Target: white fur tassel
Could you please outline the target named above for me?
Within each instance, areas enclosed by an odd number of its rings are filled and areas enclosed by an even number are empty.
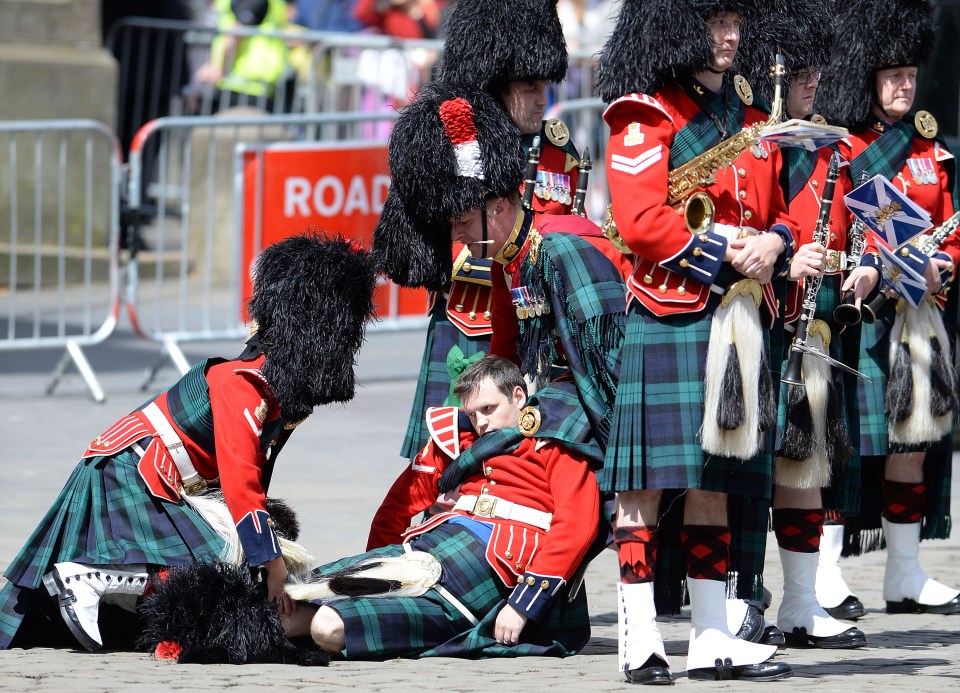
[[[219,558],[224,562],[239,565],[244,563],[245,558],[233,520],[225,503],[215,498],[202,495],[192,496],[184,493],[182,497],[194,508],[224,541],[225,546]],[[284,561],[291,576],[306,575],[317,565],[317,561],[303,545],[278,536]]]
[[[430,554],[418,551],[411,551],[401,556],[372,558],[347,569],[326,575],[320,581],[292,583],[286,586],[287,594],[296,601],[326,600],[344,595],[331,587],[331,582],[340,581],[347,583],[354,579],[380,580],[393,582],[397,585],[387,590],[362,592],[364,597],[415,597],[423,595],[426,591],[438,583],[442,573],[442,567],[438,560]]]
[[[802,374],[813,425],[813,453],[809,459],[801,461],[791,460],[777,457],[775,461],[773,478],[776,485],[798,489],[823,488],[829,484],[832,470],[826,447],[826,418],[831,372],[831,365],[824,360],[809,354],[802,354]],[[828,353],[821,333],[807,337],[807,344],[823,353]]]
[[[895,363],[904,329],[910,351],[913,383],[913,408],[909,417],[901,422],[888,421],[889,435],[892,442],[911,445],[936,442],[949,432],[955,412],[950,412],[942,417],[933,417],[930,413],[931,389],[931,363],[930,332],[932,328],[944,354],[949,356],[952,352],[940,311],[931,305],[929,301],[923,301],[917,309],[909,307],[896,315],[890,334],[889,364]]]
[[[763,344],[759,313],[752,297],[739,295],[732,299],[727,308],[718,307],[713,315],[705,369],[705,400],[703,425],[701,431],[701,445],[704,451],[709,454],[748,460],[760,450],[759,419],[759,369]],[[717,423],[717,415],[729,348],[732,343],[736,344],[743,382],[743,392],[745,415],[743,424],[732,430],[721,430]]]

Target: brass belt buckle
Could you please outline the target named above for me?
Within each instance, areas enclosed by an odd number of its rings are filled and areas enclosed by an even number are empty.
[[[204,491],[209,487],[205,479],[201,478],[188,484],[183,484],[184,491],[189,495],[196,495]]]
[[[487,496],[478,499],[474,507],[474,514],[479,516],[492,517],[496,506],[497,499]]]
[[[833,271],[840,269],[841,259],[839,251],[833,250],[827,250],[827,269]]]

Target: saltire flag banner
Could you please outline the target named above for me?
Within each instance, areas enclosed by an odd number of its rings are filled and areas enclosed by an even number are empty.
[[[932,221],[928,213],[913,202],[882,175],[876,175],[846,195],[844,199],[850,212],[864,223],[884,243],[891,248],[902,245],[933,226]]]
[[[882,266],[882,278],[883,284],[893,289],[914,308],[918,307],[926,292],[927,284],[925,277],[914,268],[909,257],[904,257],[897,251],[892,251],[883,245],[878,245]]]

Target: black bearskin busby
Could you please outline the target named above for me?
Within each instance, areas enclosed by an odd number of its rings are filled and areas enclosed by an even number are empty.
[[[276,607],[266,600],[265,585],[255,583],[247,567],[218,562],[173,568],[168,571],[165,578],[154,580],[154,592],[138,607],[145,625],[137,641],[137,648],[154,653],[160,658],[176,659],[182,663],[217,663],[240,664],[269,663],[308,665],[328,665],[329,655],[309,644],[303,647],[295,645],[286,636]]]
[[[673,79],[706,70],[713,58],[713,49],[706,21],[722,12],[735,12],[746,18],[755,15],[762,4],[757,0],[623,0],[615,28],[601,51],[597,69],[597,95],[607,103],[631,93],[650,93]]]
[[[784,55],[788,73],[803,68],[825,68],[831,58],[833,35],[833,0],[769,0],[762,12],[745,19],[741,29],[742,34],[737,63],[738,69],[748,80],[756,97],[766,104],[770,104],[773,97],[773,85],[771,69],[777,53]]]
[[[934,44],[933,7],[925,0],[849,0],[835,3],[835,30],[837,36],[843,38],[838,43],[829,64],[825,67],[816,101],[816,108],[832,124],[843,126],[855,131],[863,129],[872,119],[871,110],[875,97],[875,70],[901,66],[922,66],[929,57]]]
[[[437,80],[479,88],[492,93],[508,82],[528,80],[543,80],[560,83],[566,76],[568,59],[563,29],[557,13],[557,0],[458,0],[449,13],[444,31],[445,39],[444,50],[437,67]]]
[[[264,249],[256,260],[253,276],[253,294],[248,303],[249,316],[258,326],[250,342],[267,355],[261,371],[280,403],[282,414],[287,421],[299,421],[307,417],[317,405],[351,400],[355,389],[354,361],[363,340],[365,322],[373,313],[372,297],[377,276],[367,251],[340,237],[311,232],[286,238]]]
[[[450,218],[483,206],[487,198],[518,194],[523,178],[524,161],[519,130],[492,96],[482,91],[458,85],[434,83],[422,88],[414,101],[402,110],[390,136],[388,153],[391,176],[391,186],[373,234],[373,254],[378,268],[399,285],[440,291],[449,283],[452,270],[451,233]]]

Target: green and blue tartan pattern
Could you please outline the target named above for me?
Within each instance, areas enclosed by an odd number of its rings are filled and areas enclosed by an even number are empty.
[[[671,170],[677,168],[721,142],[721,134],[712,116],[702,110],[678,132],[670,146],[669,166]],[[735,91],[731,80],[725,80],[725,89],[713,96],[707,104],[714,116],[726,123],[728,133],[737,133],[742,129],[746,112],[745,106]]]
[[[624,326],[625,285],[616,268],[603,254],[586,241],[572,234],[550,233],[543,237],[535,266],[527,257],[521,269],[521,281],[535,292],[545,296],[551,307],[550,314],[522,321],[518,349],[522,362],[535,371],[537,362],[553,363],[557,356],[555,341],[559,339],[572,380],[555,381],[537,391],[529,401],[541,411],[541,425],[535,437],[558,442],[570,451],[584,456],[598,465],[602,463],[614,404]],[[439,482],[440,492],[449,491],[477,472],[485,459],[514,450],[524,438],[517,428],[507,428],[484,435],[447,468]]]
[[[772,431],[765,449],[748,461],[705,455],[699,440],[704,405],[703,376],[712,318],[709,313],[685,314],[659,318],[635,303],[631,308],[623,351],[620,379],[610,438],[603,469],[597,471],[601,491],[612,492],[639,490],[692,488],[766,498],[770,496]],[[769,349],[769,333],[764,332],[765,345]],[[775,384],[779,382],[779,375],[771,372]]]
[[[450,376],[447,369],[447,359],[453,346],[459,347],[465,359],[489,351],[490,336],[468,336],[455,327],[446,314],[446,306],[442,296],[438,296],[433,308],[427,330],[426,341],[414,398],[405,436],[400,453],[403,458],[412,459],[422,450],[429,438],[425,417],[427,408],[443,406],[450,389]]]
[[[439,560],[444,570],[440,584],[468,608],[480,623],[475,626],[435,590],[429,590],[421,597],[390,597],[338,599],[324,602],[337,611],[343,620],[346,645],[343,655],[349,659],[382,659],[396,657],[416,658],[438,656],[450,656],[476,658],[498,656],[566,656],[574,654],[589,641],[589,624],[584,589],[572,603],[567,603],[564,590],[542,623],[528,623],[523,630],[520,644],[510,647],[498,644],[492,635],[496,616],[512,589],[503,583],[486,561],[486,544],[463,526],[444,523],[411,540],[411,549],[430,553]],[[333,572],[371,558],[404,554],[403,546],[393,544],[317,568],[316,575]]]
[[[139,459],[134,453],[125,451],[113,456],[88,458],[79,463],[51,508],[5,572],[8,583],[4,590],[5,599],[0,606],[0,649],[8,648],[25,614],[15,612],[20,590],[40,589],[43,575],[58,562],[68,561],[88,565],[125,565],[142,564],[164,566],[188,565],[196,561],[209,561],[219,558],[224,546],[223,540],[189,504],[182,500],[176,504],[156,499],[148,491],[138,472]]]

